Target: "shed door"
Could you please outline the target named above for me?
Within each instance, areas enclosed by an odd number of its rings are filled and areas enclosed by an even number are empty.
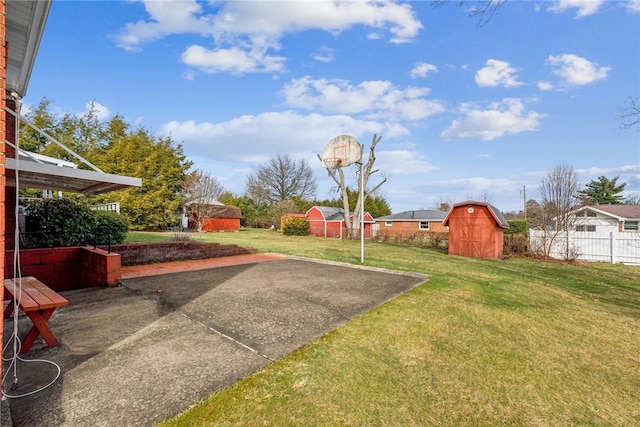
[[[461,221],[460,228],[460,245],[461,255],[472,257],[481,257],[482,249],[482,228],[479,222],[471,219],[465,219]]]

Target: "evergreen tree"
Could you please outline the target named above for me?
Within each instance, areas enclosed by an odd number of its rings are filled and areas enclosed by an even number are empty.
[[[617,184],[619,176],[609,179],[604,176],[600,176],[597,180],[593,180],[586,184],[586,188],[580,191],[579,192],[578,197],[583,204],[590,205],[623,204],[624,202],[624,197],[620,194],[624,189],[627,183]]]

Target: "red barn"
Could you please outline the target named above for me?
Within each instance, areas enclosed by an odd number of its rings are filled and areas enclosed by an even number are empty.
[[[488,203],[472,201],[468,201],[461,203],[455,204],[443,221],[443,226],[449,226],[449,245],[448,254],[453,255],[458,255],[470,257],[488,258],[497,259],[502,257],[503,249],[504,229],[509,228],[509,224],[500,211]]]
[[[322,237],[331,237],[344,238],[348,237],[348,232],[346,227],[344,211],[342,208],[318,206],[314,206],[307,211],[305,215],[310,225],[310,234]],[[371,226],[374,222],[373,217],[366,211],[364,218],[364,236],[368,239],[371,235]],[[353,221],[353,214],[351,218]]]
[[[201,231],[205,232],[208,231],[239,231],[240,227],[240,221],[242,216],[240,208],[233,206],[227,206],[222,205],[209,207],[207,218],[203,220]]]

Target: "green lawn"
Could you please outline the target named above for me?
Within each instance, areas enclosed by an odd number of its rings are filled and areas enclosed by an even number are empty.
[[[431,280],[407,294],[355,320],[238,383],[215,394],[164,425],[330,426],[341,425],[376,426],[446,425],[515,426],[640,426],[640,267],[603,264],[567,264],[530,259],[485,260],[454,257],[432,250],[365,242],[365,265],[426,273]],[[263,252],[277,252],[360,264],[360,242],[312,237],[288,237],[264,230],[243,230],[236,233],[193,234],[199,240],[252,246]],[[153,234],[131,234],[129,241],[143,241]]]

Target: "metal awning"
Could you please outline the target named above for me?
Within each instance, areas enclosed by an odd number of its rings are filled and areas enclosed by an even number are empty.
[[[89,194],[97,194],[126,189],[132,187],[139,187],[143,184],[141,178],[130,177],[49,164],[23,159],[19,161],[7,157],[5,166],[7,170],[17,171],[19,186],[25,188],[33,188]],[[7,175],[7,186],[16,187],[16,179]]]

